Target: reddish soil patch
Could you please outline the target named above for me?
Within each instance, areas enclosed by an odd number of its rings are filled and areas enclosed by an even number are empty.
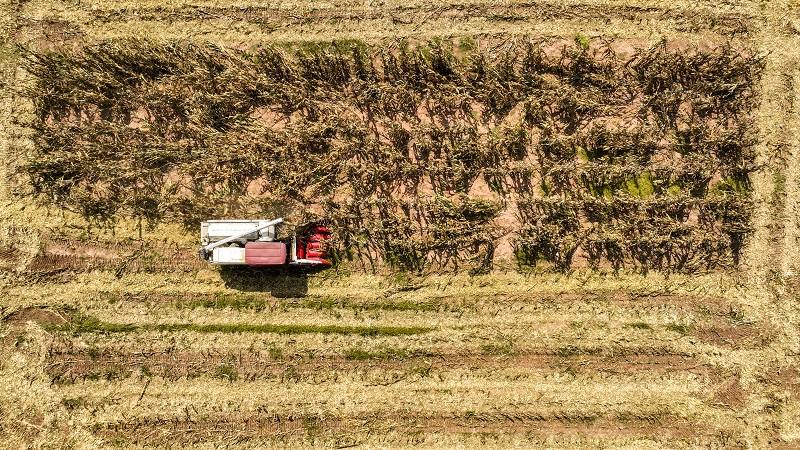
[[[772,367],[766,370],[764,375],[766,376],[768,382],[781,388],[789,391],[793,395],[800,398],[800,370],[793,366],[788,367]]]
[[[38,30],[41,34],[35,41],[36,47],[40,50],[48,50],[55,51],[63,49],[66,47],[74,49],[78,47],[78,41],[86,35],[76,26],[68,21],[50,18],[50,19],[39,20],[20,18],[18,21],[18,30],[25,30],[29,33],[33,30]],[[26,37],[18,31],[14,40],[18,42],[26,42]]]
[[[696,332],[692,334],[697,336],[702,342],[722,347],[737,349],[752,349],[761,348],[770,344],[777,336],[778,332],[774,327],[769,324],[763,324],[737,325],[718,321],[715,323],[699,327]]]
[[[668,8],[604,5],[600,6],[583,4],[561,5],[548,2],[531,2],[526,4],[508,6],[500,5],[460,5],[433,4],[422,8],[406,7],[391,11],[381,8],[372,8],[355,12],[336,9],[318,8],[285,10],[266,6],[232,7],[207,7],[185,6],[179,9],[162,7],[150,8],[93,10],[94,17],[102,22],[122,21],[134,19],[175,21],[226,19],[255,23],[271,31],[288,24],[345,22],[355,20],[391,19],[394,24],[422,23],[434,16],[447,18],[451,20],[465,20],[471,17],[484,17],[491,21],[508,22],[521,22],[559,20],[607,20],[611,18],[635,21],[669,20],[679,29],[696,32],[700,29],[711,29],[724,34],[742,33],[748,31],[748,17],[740,13],[713,13],[699,14],[695,9],[690,11]]]
[[[108,259],[119,259],[120,257],[118,250],[102,246],[89,244],[73,243],[70,245],[65,241],[54,241],[47,245],[45,252],[53,255],[64,256],[71,256]]]
[[[26,325],[30,321],[41,323],[48,323],[52,324],[63,323],[67,320],[65,317],[49,309],[37,307],[30,307],[9,313],[2,318],[2,322],[9,324],[10,330],[2,340],[2,345],[7,346],[15,344],[21,336]]]
[[[20,259],[20,255],[19,250],[13,247],[2,247],[0,250],[0,268],[12,268],[18,263]]]
[[[747,394],[742,387],[738,377],[732,377],[722,382],[720,387],[715,393],[713,397],[713,402],[716,404],[721,404],[725,406],[729,406],[735,408],[740,408],[745,405],[747,396]]]
[[[48,323],[52,324],[63,323],[66,321],[65,317],[49,309],[37,307],[31,307],[13,312],[4,317],[2,320],[12,326],[23,326],[29,321],[33,321],[41,323]]]

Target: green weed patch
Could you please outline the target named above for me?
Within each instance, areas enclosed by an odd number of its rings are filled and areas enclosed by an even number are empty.
[[[43,324],[48,330],[66,332],[75,334],[90,333],[124,333],[144,331],[160,331],[165,332],[188,331],[203,333],[262,333],[295,334],[311,333],[334,334],[370,336],[400,336],[426,333],[434,329],[423,327],[357,327],[329,325],[284,325],[262,324],[208,324],[204,325],[196,324],[146,324],[140,325],[107,323],[90,316],[76,316],[70,322],[59,324]]]
[[[345,298],[319,297],[309,297],[294,299],[276,299],[268,295],[233,293],[222,294],[195,294],[191,295],[179,294],[172,296],[161,296],[156,300],[161,303],[168,303],[178,309],[194,309],[198,308],[267,311],[281,310],[288,308],[305,308],[318,310],[347,309],[359,311],[422,311],[426,312],[453,311],[474,308],[475,300],[470,299],[457,301],[450,299],[410,300],[401,298],[380,300],[357,300]],[[102,293],[99,298],[111,304],[129,298],[126,294]],[[146,297],[136,297],[136,301],[148,301]]]
[[[667,330],[675,332],[684,335],[688,334],[693,328],[692,326],[687,324],[674,323],[670,323],[664,326]]]
[[[652,326],[644,322],[634,322],[626,324],[625,323],[625,327],[629,328],[645,330],[652,330]]]

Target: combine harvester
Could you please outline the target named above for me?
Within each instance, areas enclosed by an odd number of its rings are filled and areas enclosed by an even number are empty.
[[[201,223],[201,247],[198,251],[200,258],[213,264],[231,266],[240,265],[270,267],[286,266],[291,267],[322,267],[331,265],[327,259],[327,246],[330,236],[330,229],[315,223],[293,227],[291,238],[277,239],[276,226],[285,222],[282,218],[271,220],[212,220]]]

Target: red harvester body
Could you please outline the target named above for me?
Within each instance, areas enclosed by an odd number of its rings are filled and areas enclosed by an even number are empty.
[[[313,223],[294,227],[290,237],[277,239],[276,227],[284,222],[282,218],[273,220],[215,220],[203,222],[201,226],[201,241],[203,245],[198,252],[201,258],[215,265],[282,266],[326,266],[330,264],[327,251],[331,233],[329,229],[322,225]]]

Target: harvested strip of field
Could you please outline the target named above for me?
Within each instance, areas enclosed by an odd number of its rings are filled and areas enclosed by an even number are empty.
[[[90,414],[99,422],[119,408],[132,408],[128,402],[137,402],[124,425],[111,421],[97,428],[101,435],[112,436],[115,432],[130,439],[148,439],[147,433],[136,434],[137,424],[148,432],[172,432],[179,439],[183,439],[178,430],[197,430],[218,425],[220,430],[230,429],[231,424],[238,423],[244,439],[284,438],[297,422],[316,425],[316,431],[323,435],[337,431],[358,434],[353,424],[385,432],[396,427],[403,430],[413,426],[429,432],[441,427],[449,433],[492,431],[516,434],[532,428],[546,432],[556,426],[569,428],[578,435],[603,436],[613,422],[624,430],[623,435],[653,436],[651,429],[674,428],[667,436],[682,435],[680,423],[685,420],[702,422],[702,416],[686,414],[690,411],[703,411],[702,403],[690,396],[700,394],[694,382],[677,378],[660,378],[656,384],[670,393],[670,400],[653,397],[646,380],[604,379],[553,375],[543,378],[537,375],[510,383],[523,390],[509,389],[509,382],[454,374],[453,382],[423,373],[398,383],[383,385],[341,380],[333,384],[313,385],[287,380],[284,393],[274,392],[285,383],[263,382],[247,382],[248,387],[257,393],[241,404],[241,381],[202,382],[215,387],[198,402],[193,384],[200,379],[165,384],[163,380],[118,381],[113,392],[92,381],[94,394],[74,397],[69,386],[60,389],[76,415]],[[180,391],[183,401],[153,413],[151,399],[170,395],[163,389]],[[707,440],[715,431],[714,425],[700,425],[687,435]],[[376,409],[371,406],[377,389],[385,402],[391,400],[399,409]],[[603,390],[603,395],[586,388],[577,389],[578,396],[562,397],[565,390],[583,386],[588,382]],[[274,396],[284,398],[290,391],[293,398],[288,404],[276,405],[267,399]],[[495,402],[508,400],[506,396],[514,397],[511,407],[495,408]],[[708,409],[708,419],[725,417],[727,413]],[[618,400],[622,398],[634,400],[631,396],[649,399],[638,404]],[[430,401],[435,401],[437,413],[426,412]],[[318,399],[310,411],[306,405],[306,398]],[[477,390],[470,387],[476,379],[482,380]],[[186,438],[191,442],[195,433],[188,431]],[[659,407],[647,407],[648,402],[658,402]],[[146,395],[137,401],[144,386]],[[77,393],[87,391],[76,384]],[[460,403],[450,410],[452,402]]]
[[[282,2],[266,6],[258,2],[238,2],[234,5],[217,2],[174,2],[167,6],[157,2],[117,2],[95,1],[91,5],[55,0],[56,7],[37,7],[36,2],[27,2],[20,22],[32,30],[41,29],[47,44],[87,39],[119,39],[133,35],[198,40],[208,39],[233,45],[310,40],[326,41],[345,38],[381,40],[407,36],[426,38],[459,35],[492,37],[526,34],[545,36],[571,37],[577,29],[588,35],[612,35],[648,40],[664,35],[687,40],[718,40],[739,37],[758,27],[752,23],[762,10],[751,4],[724,5],[708,2],[672,2],[668,5],[657,2],[608,2],[586,1],[498,3],[482,1],[459,1],[433,5],[422,2],[341,2],[334,4]]]
[[[503,435],[525,435],[520,445],[541,444],[554,435],[574,442],[583,437],[614,436],[618,439],[636,438],[640,444],[644,441],[697,440],[702,444],[716,442],[717,431],[710,427],[701,427],[687,419],[656,414],[637,416],[625,414],[623,426],[617,417],[571,417],[565,414],[554,418],[534,415],[526,420],[509,414],[500,414],[501,417],[479,418],[415,416],[372,416],[355,418],[351,420],[320,418],[312,416],[291,417],[260,416],[183,421],[143,420],[121,425],[109,424],[97,432],[101,436],[128,444],[151,445],[173,444],[177,440],[182,445],[208,441],[202,430],[214,429],[217,441],[244,441],[278,437],[279,442],[310,439],[337,447],[349,447],[368,442],[370,434],[397,434],[400,445],[425,445],[438,440],[427,436],[442,433],[469,438],[477,434],[475,445],[484,446],[489,442],[498,443],[508,438]]]
[[[110,383],[103,380],[61,386],[56,389],[66,398],[83,397],[94,412],[96,422],[112,420],[139,403],[137,416],[154,418],[184,415],[185,406],[211,411],[239,414],[260,411],[282,414],[322,414],[333,417],[369,415],[377,409],[404,411],[425,417],[431,411],[457,416],[501,416],[494,411],[519,411],[521,415],[581,415],[580,408],[587,415],[607,415],[610,407],[621,413],[640,410],[647,413],[666,408],[677,411],[684,406],[688,417],[693,409],[703,409],[703,380],[696,376],[682,374],[658,376],[643,376],[633,379],[618,376],[596,375],[574,377],[568,374],[545,374],[533,372],[527,378],[517,379],[505,377],[502,370],[488,377],[483,373],[462,369],[440,375],[420,371],[403,383],[365,383],[361,381],[317,384],[272,380],[241,381],[228,379],[152,380],[142,401],[138,400],[145,380],[129,378]],[[383,401],[392,401],[392,407],[376,408]],[[170,403],[162,402],[164,397],[175,398]]]
[[[212,329],[220,324],[236,328],[231,318],[255,325],[268,327],[284,323],[314,326],[367,326],[422,327],[442,329],[436,336],[466,343],[474,330],[489,327],[514,337],[519,346],[533,345],[535,339],[564,339],[570,342],[582,338],[589,343],[596,332],[608,340],[624,340],[625,335],[647,335],[662,339],[685,336],[700,337],[700,341],[726,347],[749,348],[767,345],[776,331],[769,319],[751,316],[749,308],[726,299],[708,296],[644,295],[621,291],[589,291],[584,294],[556,294],[547,292],[515,293],[488,301],[480,296],[456,295],[446,291],[422,296],[419,302],[412,300],[420,293],[411,290],[384,298],[350,296],[342,297],[278,299],[264,294],[204,294],[195,300],[192,294],[165,294],[145,295],[105,292],[83,302],[83,310],[103,322],[143,325],[143,329],[159,330],[168,327],[177,319]]]
[[[306,333],[295,335],[236,333],[196,333],[182,332],[171,334],[156,332],[113,334],[85,334],[78,336],[65,334],[66,341],[59,338],[50,350],[56,354],[83,348],[93,354],[128,352],[143,354],[171,353],[192,350],[209,355],[218,354],[237,355],[250,352],[274,352],[299,358],[337,358],[347,354],[353,357],[388,354],[405,355],[444,355],[463,354],[494,356],[501,358],[517,355],[538,354],[568,358],[597,357],[676,356],[691,358],[705,356],[726,367],[736,363],[724,359],[739,354],[764,349],[765,345],[754,345],[735,348],[704,343],[694,336],[673,332],[656,335],[649,333],[628,334],[618,333],[610,336],[599,327],[586,333],[555,334],[548,336],[533,336],[523,340],[513,335],[492,330],[467,333],[448,331],[440,331],[404,336],[365,337],[352,334],[315,335]],[[645,338],[651,342],[641,343]]]
[[[250,381],[261,379],[277,379],[313,383],[334,383],[346,379],[373,380],[387,382],[398,382],[415,373],[439,374],[465,368],[490,373],[502,370],[510,377],[527,378],[535,371],[553,371],[572,374],[623,375],[673,375],[688,374],[707,376],[715,370],[714,365],[702,362],[699,358],[676,355],[560,355],[530,353],[496,354],[455,354],[420,352],[387,349],[374,353],[356,347],[345,349],[342,357],[329,357],[303,353],[285,354],[279,346],[254,354],[244,350],[237,352],[191,352],[179,351],[158,353],[125,351],[114,353],[94,348],[68,352],[52,352],[45,370],[53,382],[58,384],[71,383],[100,379],[112,380],[131,377],[156,376],[172,380],[202,377],[219,378],[235,378]]]
[[[334,282],[326,292],[342,304],[322,302],[320,298],[273,298],[267,294],[218,291],[223,302],[257,302],[240,308],[180,305],[192,301],[192,294],[164,284],[163,293],[139,299],[139,275],[116,279],[112,274],[104,289],[75,309],[60,307],[18,309],[3,319],[17,336],[7,344],[22,350],[36,344],[40,322],[46,330],[39,366],[55,404],[74,418],[91,424],[91,437],[130,446],[188,446],[202,442],[211,430],[215,442],[263,445],[311,442],[323,443],[366,442],[377,433],[397,446],[417,431],[423,442],[446,442],[458,435],[463,443],[487,433],[531,445],[553,438],[558,445],[590,439],[622,443],[646,440],[673,445],[684,441],[718,443],[720,432],[737,440],[743,435],[733,410],[748,403],[740,381],[740,358],[762,351],[759,328],[742,311],[750,310],[736,299],[674,279],[659,288],[650,282],[650,291],[620,290],[619,286],[635,280],[624,276],[615,283],[587,278],[582,292],[551,275],[530,278],[524,293],[506,277],[417,281],[416,289],[400,290],[376,279],[354,279],[346,283],[354,295],[340,297]],[[391,327],[405,320],[439,324],[435,330],[399,336],[348,334],[279,334],[270,329],[262,333],[157,329],[184,313],[197,314],[187,322],[237,323],[323,323],[336,318],[349,327],[360,313],[370,326]],[[736,344],[715,341],[701,334],[707,327],[748,331]],[[83,319],[96,325],[131,324],[127,333],[74,332]],[[388,309],[386,302],[411,305],[425,300],[429,289],[443,296],[435,307]],[[51,300],[68,302],[91,285],[65,283]],[[200,292],[199,302],[208,302],[215,294]],[[311,278],[309,292],[316,292],[319,280]],[[492,292],[495,302],[487,302],[481,292]],[[455,301],[462,289],[473,297]],[[668,292],[700,290],[695,296]],[[150,282],[162,283],[159,276],[147,276]]]
[[[204,267],[201,260],[194,255],[195,248],[176,245],[166,246],[160,242],[158,251],[154,251],[152,247],[142,242],[135,243],[107,242],[78,242],[74,240],[48,238],[48,245],[31,259],[24,269],[33,278],[41,279],[49,276],[51,281],[62,281],[67,280],[76,273],[97,270],[109,270],[120,276],[125,273],[168,273],[173,272],[184,273],[196,271]]]
[[[550,308],[563,309],[609,305],[648,309],[667,308],[700,311],[713,315],[723,315],[735,313],[735,304],[723,298],[704,295],[662,295],[643,292],[639,293],[620,290],[597,290],[587,289],[584,293],[541,290],[524,293],[511,293],[501,299],[493,300],[471,293],[456,295],[448,291],[439,290],[417,298],[411,293],[419,288],[412,286],[400,286],[394,289],[388,288],[384,295],[374,298],[351,295],[346,297],[334,295],[325,296],[306,293],[303,297],[277,298],[270,293],[248,292],[189,293],[179,292],[151,293],[147,292],[121,292],[105,291],[95,292],[88,301],[93,305],[107,304],[113,305],[119,302],[130,303],[127,307],[139,305],[170,307],[178,309],[224,309],[274,312],[291,308],[301,308],[317,310],[334,309],[369,311],[403,311],[436,312],[475,311],[493,308]],[[297,277],[287,277],[287,283],[304,281]]]
[[[626,5],[612,6],[589,3],[557,4],[541,2],[521,2],[510,5],[489,4],[481,2],[466,4],[451,3],[446,5],[411,7],[407,5],[391,9],[385,8],[365,8],[361,5],[352,5],[346,11],[340,8],[293,8],[262,6],[227,7],[187,5],[176,7],[149,7],[106,9],[90,9],[91,19],[105,23],[135,20],[146,21],[193,21],[232,20],[253,23],[271,31],[288,26],[322,22],[343,24],[349,22],[362,25],[366,21],[417,25],[433,18],[446,18],[457,23],[482,16],[488,22],[538,22],[552,20],[615,20],[643,21],[650,20],[669,21],[677,28],[698,30],[711,29],[722,34],[747,32],[747,22],[753,17],[737,13],[724,13],[716,9],[700,10],[696,9],[688,10],[655,6],[645,7]]]
[[[325,285],[327,297],[275,298],[264,292],[238,293],[223,289],[197,294],[165,284],[161,293],[142,293],[138,279],[161,285],[159,275],[113,277],[87,298],[81,291],[93,285],[65,283],[51,300],[81,297],[80,308],[58,306],[14,310],[3,319],[17,335],[9,344],[24,349],[33,341],[39,322],[49,331],[40,368],[59,407],[92,424],[92,436],[128,446],[189,446],[201,443],[212,429],[215,443],[266,444],[368,442],[377,432],[397,446],[415,432],[427,443],[446,442],[457,434],[464,443],[482,434],[504,436],[497,444],[551,442],[640,442],[718,442],[719,432],[738,440],[742,435],[732,410],[745,404],[737,361],[770,345],[760,333],[766,319],[748,320],[748,306],[708,285],[701,287],[675,279],[650,283],[647,292],[619,288],[637,277],[621,276],[615,283],[586,278],[580,288],[567,285],[560,276],[529,277],[529,288],[522,290],[507,277],[420,279],[413,289],[398,289],[389,282],[361,277],[343,283],[352,289],[339,291],[336,283]],[[224,330],[158,329],[185,318],[187,324],[322,324],[334,320],[348,327],[360,320],[372,327],[437,323],[436,329],[424,333],[394,336],[351,334],[278,334],[271,328],[252,333],[229,333]],[[82,320],[99,326],[130,325],[126,333],[74,332]],[[712,328],[725,333],[747,330],[728,343],[702,333]],[[316,295],[319,279],[310,278],[308,292]],[[480,293],[492,291],[491,303]],[[699,291],[694,295],[669,293]]]

